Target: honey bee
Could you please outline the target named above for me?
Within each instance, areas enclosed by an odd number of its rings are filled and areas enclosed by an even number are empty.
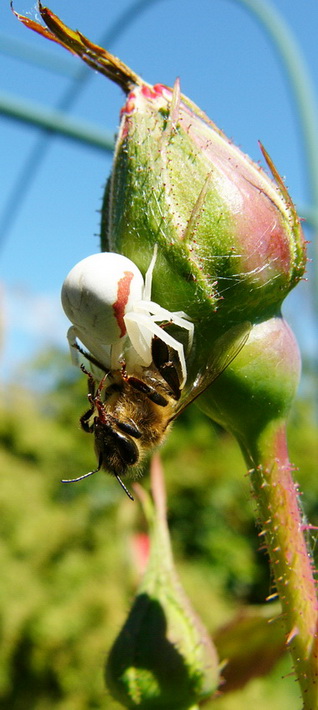
[[[163,442],[173,422],[184,409],[215,381],[230,364],[244,345],[249,335],[250,323],[245,323],[233,327],[217,340],[209,359],[193,379],[188,377],[184,345],[166,331],[170,323],[188,332],[188,350],[192,348],[194,325],[185,313],[168,311],[151,300],[151,278],[157,254],[156,248],[144,281],[136,265],[125,257],[117,254],[98,254],[83,260],[70,273],[63,284],[62,295],[63,308],[73,324],[67,334],[74,362],[79,365],[88,378],[88,392],[89,408],[80,419],[81,429],[94,435],[97,468],[76,478],[63,480],[64,484],[78,482],[103,469],[116,478],[130,499],[134,498],[121,479],[129,473],[136,473],[144,457]],[[87,351],[79,344],[78,339],[86,346]]]
[[[249,332],[249,324],[243,324],[230,330],[231,345],[224,351],[228,334],[219,339],[218,350],[196,377],[191,387],[186,385],[181,390],[182,375],[180,363],[175,351],[164,343],[155,335],[152,341],[152,367],[142,369],[142,377],[127,374],[124,367],[115,371],[107,371],[98,384],[93,375],[82,364],[82,369],[88,378],[88,399],[91,407],[83,414],[80,420],[83,431],[94,434],[95,448],[98,464],[97,468],[77,478],[64,480],[63,482],[77,482],[101,470],[105,470],[116,478],[130,499],[134,499],[122,480],[127,473],[134,473],[147,453],[162,444],[173,422],[179,414],[219,377],[236,356],[246,342]],[[94,360],[92,364],[102,367]]]

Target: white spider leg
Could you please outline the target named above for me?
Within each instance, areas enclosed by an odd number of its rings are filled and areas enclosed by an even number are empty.
[[[76,326],[72,326],[68,329],[67,334],[67,338],[69,346],[72,364],[76,366],[76,367],[80,367],[80,356],[79,352],[77,348],[77,337],[80,337],[77,335],[77,331],[75,327]]]
[[[146,314],[149,313],[151,314],[150,318],[154,321],[166,320],[188,331],[188,350],[190,350],[193,344],[194,326],[193,322],[189,320],[187,315],[183,311],[175,312],[170,312],[169,310],[162,307],[155,302],[142,300],[134,304],[134,312],[142,312]]]
[[[125,346],[127,342],[127,337],[125,336],[117,341],[111,345],[110,357],[111,369],[115,370],[119,368],[124,360],[124,352]]]
[[[150,300],[151,296],[152,282],[153,272],[157,256],[158,249],[158,245],[156,244],[155,243],[153,255],[145,276],[145,283],[143,291],[143,297],[146,301]]]
[[[170,315],[169,322],[175,325],[188,331],[188,342],[187,351],[189,352],[191,349],[193,344],[194,330],[194,324],[190,321],[185,320],[185,319],[178,316],[177,313],[173,312]],[[156,315],[152,315],[151,317],[154,321],[158,320],[158,314]],[[161,314],[159,319],[161,322]]]
[[[91,347],[89,343],[85,337],[85,344],[81,333],[75,326],[71,326],[67,332],[67,340],[68,340],[72,364],[79,368],[84,364],[86,369],[90,371],[92,375],[100,379],[106,371],[108,371],[110,367],[110,362],[111,346],[106,346],[92,350],[93,343]]]
[[[148,314],[140,313],[130,313],[124,316],[125,323],[128,335],[134,348],[138,354],[143,360],[145,365],[150,365],[152,360],[151,347],[151,342],[154,334],[178,353],[182,375],[181,389],[184,385],[187,377],[187,372],[183,344],[171,336],[151,319]]]
[[[173,314],[184,318],[187,320],[191,320],[189,316],[183,311],[173,311]]]
[[[150,365],[152,359],[151,352],[151,342],[153,335],[153,323],[148,314],[136,313],[130,312],[124,316],[124,321],[126,326],[126,330],[132,346],[135,351],[141,359],[143,365]],[[144,326],[146,320],[147,327]]]

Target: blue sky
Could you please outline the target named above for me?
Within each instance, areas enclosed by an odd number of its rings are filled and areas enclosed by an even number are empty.
[[[253,15],[247,12],[240,0],[198,0],[194,7],[193,0],[149,0],[148,6],[109,48],[149,82],[172,85],[176,77],[180,77],[182,91],[198,104],[236,143],[255,160],[261,159],[257,140],[262,141],[283,176],[297,206],[309,205],[310,195],[306,165],[295,105],[283,72],[270,42]],[[66,346],[65,335],[67,324],[61,310],[59,292],[65,275],[77,261],[98,250],[99,211],[104,184],[111,169],[111,158],[107,153],[57,137],[50,140],[45,156],[24,197],[18,190],[14,202],[14,218],[1,239],[1,298],[4,311],[4,345],[1,372],[3,378],[13,377],[21,363],[48,344]],[[70,78],[11,56],[6,52],[0,52],[0,91],[53,108],[71,83]],[[132,5],[131,0],[106,0],[53,0],[48,6],[73,28],[78,28],[97,44],[116,18]],[[38,138],[38,130],[0,116],[1,193],[0,204],[0,221],[19,174]],[[313,86],[317,91],[318,63],[318,3],[314,0],[275,0],[271,4],[288,24],[304,57]],[[68,114],[75,118],[87,121],[115,134],[123,93],[100,75],[90,72],[90,78]],[[314,351],[315,343],[309,284],[304,282],[287,302],[285,312],[306,354]],[[66,61],[69,73],[82,66],[80,61],[22,26],[11,13],[9,0],[2,0],[0,11],[0,32],[2,36],[18,39]],[[36,19],[37,13],[34,2],[15,0],[15,9]]]

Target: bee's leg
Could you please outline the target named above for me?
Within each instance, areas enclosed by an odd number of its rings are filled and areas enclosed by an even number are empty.
[[[94,413],[94,406],[92,406],[88,411],[84,413],[80,419],[80,424],[83,430],[87,433],[93,433],[94,429],[94,423],[90,424],[89,421],[92,417]]]
[[[87,351],[85,351],[77,342],[76,347],[77,349],[86,359],[88,361],[94,365],[106,375],[110,372],[110,369],[106,369],[104,365],[95,358]]]
[[[94,377],[90,371],[86,369],[82,363],[81,365],[81,369],[84,374],[88,377],[88,398],[91,403],[94,399],[101,402],[101,398],[100,396],[104,386],[105,381],[107,377],[108,373],[106,373],[100,381],[96,389],[96,381]]]
[[[126,376],[126,382],[135,389],[141,392],[147,396],[151,401],[160,406],[164,407],[168,404],[168,400],[155,389],[138,378],[133,376]]]
[[[95,407],[94,403],[95,391],[95,382],[93,377],[91,373],[87,370],[83,364],[80,365],[82,372],[87,375],[88,379],[88,399],[91,405],[90,409],[85,412],[80,419],[80,424],[83,430],[87,433],[93,433],[94,425],[89,423],[89,421],[92,417],[94,413]]]
[[[117,427],[119,429],[125,433],[133,437],[138,439],[141,438],[142,434],[135,423],[130,417],[128,421],[123,422],[114,417],[113,420]]]
[[[90,371],[87,370],[83,364],[81,364],[80,367],[82,371],[88,378],[88,395],[89,401],[95,394],[95,386],[96,384],[94,379]]]
[[[171,393],[175,400],[179,400],[181,393],[182,374],[180,361],[177,352],[166,344],[161,338],[154,336],[152,340],[152,355],[153,363],[160,373],[171,389]]]
[[[82,364],[80,362],[79,354],[83,356],[86,360],[94,365],[107,374],[110,370],[106,370],[104,365],[102,364],[80,345],[77,339],[77,332],[75,327],[71,326],[67,333],[67,337],[70,349],[72,361],[75,366],[83,368]],[[84,369],[85,373],[88,374],[87,369]]]
[[[105,408],[101,396],[101,394],[107,374],[107,372],[99,383],[97,387],[95,379],[90,371],[86,369],[82,363],[80,366],[83,373],[87,375],[88,379],[88,400],[91,406],[80,419],[80,424],[83,430],[87,433],[94,433],[94,420],[91,424],[90,422],[96,410],[101,418],[105,420]]]

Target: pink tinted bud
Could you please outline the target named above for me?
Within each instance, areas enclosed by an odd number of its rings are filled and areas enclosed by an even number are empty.
[[[284,297],[303,275],[306,261],[302,231],[295,209],[284,185],[266,151],[262,151],[273,175],[274,181],[235,146],[201,111],[182,95],[177,81],[173,90],[161,85],[149,87],[142,84],[129,93],[122,113],[112,173],[106,194],[103,213],[102,238],[105,248],[124,252],[143,269],[144,257],[157,242],[162,259],[162,268],[158,275],[162,300],[168,304],[182,302],[187,313],[204,304],[222,320],[229,317],[253,319],[277,311]]]
[[[235,146],[198,107],[180,93],[179,81],[172,90],[160,84],[152,86],[145,82],[120,60],[89,40],[80,32],[71,30],[56,16],[39,2],[39,11],[47,27],[15,13],[25,25],[76,53],[89,65],[120,85],[128,96],[121,112],[121,122],[115,152],[112,174],[106,191],[102,213],[102,248],[106,251],[114,251],[127,255],[144,273],[153,252],[154,244],[158,245],[158,258],[154,276],[154,299],[166,308],[182,309],[192,317],[199,314],[202,328],[225,329],[229,323],[266,318],[277,313],[285,296],[304,274],[306,260],[302,230],[293,204],[283,183],[266,151],[262,149],[274,181]]]

